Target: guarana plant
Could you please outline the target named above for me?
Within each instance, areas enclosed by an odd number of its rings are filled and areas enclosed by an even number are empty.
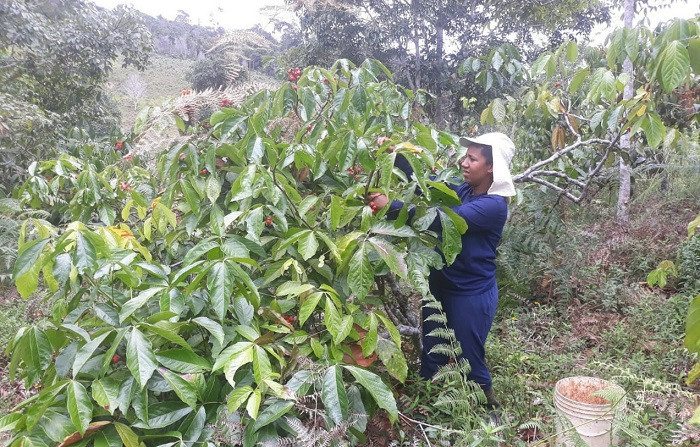
[[[382,409],[393,422],[399,414],[388,382],[405,380],[407,370],[398,329],[382,309],[386,297],[379,293],[377,278],[392,272],[429,299],[426,279],[430,266],[440,267],[443,261],[433,248],[440,247],[448,263],[459,253],[466,224],[447,207],[460,201],[442,182],[457,172],[440,168],[449,147],[457,146],[455,136],[410,121],[423,96],[393,84],[390,73],[377,61],[368,60],[358,67],[341,59],[329,70],[311,67],[276,91],[261,91],[236,108],[225,107],[213,114],[204,132],[163,151],[154,173],[139,166],[139,158],[129,156],[130,139],[80,146],[57,159],[32,164],[29,178],[18,192],[23,204],[49,208],[52,220],[29,219],[22,225],[13,277],[20,294],[28,297],[40,286],[49,289],[50,319],[19,331],[7,350],[12,356],[9,374],[40,390],[0,420],[0,431],[12,431],[11,446],[78,445],[194,445],[214,441],[213,427],[222,409],[236,420],[242,445],[320,436],[361,440],[368,415]],[[365,205],[364,195],[377,190],[416,204],[415,218],[408,224],[406,209],[392,222]],[[401,153],[417,172],[410,180],[392,165]],[[439,236],[426,228],[439,214],[443,229]],[[428,180],[427,171],[437,171],[435,180]],[[415,197],[416,185],[425,193]]]

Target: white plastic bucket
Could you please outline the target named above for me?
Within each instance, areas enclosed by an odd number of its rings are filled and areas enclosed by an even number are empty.
[[[560,447],[572,447],[577,445],[575,441],[578,437],[591,447],[607,447],[617,444],[618,440],[613,435],[613,424],[615,413],[621,410],[624,406],[624,401],[611,403],[591,394],[601,390],[610,390],[622,397],[625,391],[619,386],[605,380],[597,378],[579,376],[566,378],[556,382],[554,393],[554,404],[557,413],[556,422],[556,445]]]

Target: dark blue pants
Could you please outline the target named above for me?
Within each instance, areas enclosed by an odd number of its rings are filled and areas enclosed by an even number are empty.
[[[468,379],[477,383],[486,391],[492,387],[491,377],[485,361],[485,343],[496,313],[498,298],[498,289],[495,284],[490,290],[478,295],[468,295],[448,293],[438,290],[431,290],[436,299],[441,302],[443,310],[446,315],[448,327],[453,329],[462,349],[461,357],[467,359],[471,367]],[[448,360],[446,356],[429,352],[435,344],[448,342],[442,338],[427,336],[434,329],[443,326],[438,323],[424,320],[427,316],[438,311],[424,307],[422,311],[423,323],[422,339],[423,349],[421,356],[421,376],[427,380],[435,374],[440,366],[447,364]]]

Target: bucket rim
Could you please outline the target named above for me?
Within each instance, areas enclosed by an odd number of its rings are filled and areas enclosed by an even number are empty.
[[[598,411],[615,406],[617,407],[624,404],[622,399],[616,402],[610,402],[603,404],[596,404],[579,401],[566,396],[559,390],[559,386],[576,380],[596,382],[605,386],[600,389],[610,389],[619,390],[623,395],[626,391],[619,385],[611,381],[597,377],[587,376],[569,376],[561,379],[557,381],[554,387],[554,399],[562,401],[562,403],[568,404],[590,409],[594,411]]]

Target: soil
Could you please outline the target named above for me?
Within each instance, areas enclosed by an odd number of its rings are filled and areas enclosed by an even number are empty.
[[[562,395],[574,401],[588,404],[603,405],[611,404],[608,400],[598,396],[594,396],[593,393],[606,389],[605,383],[585,383],[567,382],[558,386],[557,389]]]

